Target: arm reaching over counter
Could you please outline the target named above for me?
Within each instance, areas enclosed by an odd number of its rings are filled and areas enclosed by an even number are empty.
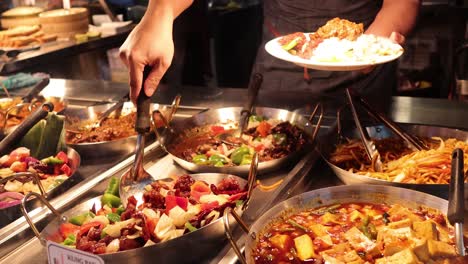
[[[130,97],[134,103],[141,89],[143,80],[143,70],[146,65],[151,66],[152,70],[148,77],[143,85],[146,95],[151,96],[157,88],[161,79],[171,64],[174,53],[174,46],[172,34],[173,28],[173,21],[186,9],[192,4],[193,0],[150,0],[146,13],[141,21],[130,34],[120,49],[120,57],[129,69],[130,81]]]

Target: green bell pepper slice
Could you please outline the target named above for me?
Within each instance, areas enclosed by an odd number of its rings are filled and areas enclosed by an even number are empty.
[[[215,154],[209,157],[211,158],[208,159],[211,164],[215,165],[219,163],[223,163],[221,164],[227,163],[224,157],[223,157],[219,155]]]
[[[102,196],[101,201],[103,205],[107,205],[113,208],[115,208],[119,207],[122,203],[120,198],[112,194],[106,193]]]
[[[206,165],[208,163],[208,159],[206,155],[202,154],[198,154],[193,157],[192,162],[199,165]]]
[[[62,244],[68,246],[75,245],[76,243],[76,236],[73,234],[69,234],[66,239],[62,242]]]
[[[82,213],[84,214],[74,216],[69,219],[69,222],[73,224],[81,226],[86,221],[91,219],[95,217],[94,213],[93,213],[89,211],[85,213]]]
[[[112,177],[105,192],[105,193],[114,195],[118,197],[119,197],[119,179],[115,177]]]
[[[250,165],[252,161],[253,156],[250,154],[245,154],[243,157],[241,162],[240,165]]]
[[[120,215],[116,213],[110,213],[105,216],[109,219],[108,220],[114,223],[116,222],[120,222],[121,220]]]
[[[232,152],[231,157],[232,162],[238,165],[240,165],[243,159],[244,155],[249,154],[250,152],[249,148],[246,146],[241,146]]]

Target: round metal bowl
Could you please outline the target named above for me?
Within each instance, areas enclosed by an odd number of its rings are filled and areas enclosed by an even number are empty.
[[[301,210],[339,203],[360,202],[395,204],[402,204],[407,207],[416,209],[421,205],[435,209],[443,212],[447,212],[448,202],[438,197],[416,191],[389,186],[369,185],[351,185],[349,186],[339,186],[319,189],[301,194],[284,201],[278,204],[269,210],[259,218],[255,222],[250,228],[248,236],[246,236],[245,253],[247,263],[255,263],[253,257],[253,251],[256,247],[258,235],[273,221],[281,216],[288,215]]]
[[[73,148],[81,154],[83,158],[105,157],[121,155],[125,155],[133,152],[136,144],[137,135],[135,131],[135,135],[110,141],[106,141],[85,143],[76,143],[78,144],[67,143],[67,145]],[[91,124],[97,121],[99,114],[104,112],[115,104],[110,103],[108,104],[104,104],[82,108],[67,108],[65,115],[74,118],[78,118],[80,123],[87,124]],[[122,111],[122,115],[126,115],[136,111],[136,109],[132,102],[125,102]],[[70,122],[68,119],[65,126],[65,130],[76,129]],[[159,104],[151,104],[150,109],[152,111],[159,108]],[[153,133],[147,135],[147,140],[151,140],[155,138]]]
[[[81,161],[80,156],[77,151],[69,147],[68,147],[66,151],[68,156],[72,171],[72,173],[66,180],[56,187],[48,192],[47,191],[47,195],[51,195],[57,192],[62,189],[64,191],[61,187],[65,185],[72,180],[77,177],[77,171],[80,165]],[[20,208],[20,204],[18,204],[13,206],[2,209],[0,209],[0,228],[8,224],[22,216]],[[36,207],[40,204],[37,199],[31,198],[27,203],[29,207]]]
[[[181,158],[171,152],[171,146],[177,143],[177,139],[184,136],[188,130],[209,125],[230,125],[237,127],[242,107],[230,107],[226,108],[215,109],[204,112],[183,120],[172,125],[172,132],[163,134],[159,139],[161,144],[176,162],[182,167],[187,170],[195,172],[210,172],[225,173],[244,176],[248,174],[250,165],[218,167],[206,165],[198,165]],[[300,128],[311,138],[313,137],[315,126],[301,115],[287,110],[263,107],[256,107],[254,113],[271,119],[275,119],[283,121],[288,121],[292,124]],[[264,173],[274,171],[295,160],[307,147],[303,147],[301,151],[294,152],[285,157],[269,161],[260,162],[258,169],[259,173]]]
[[[337,137],[335,141],[321,142],[318,147],[324,159],[328,164],[336,175],[346,184],[373,184],[395,186],[418,190],[444,198],[448,197],[449,184],[417,184],[392,182],[352,173],[333,164],[329,160],[329,156],[335,149],[337,143]],[[456,138],[456,139],[468,142],[468,132],[456,129],[442,127],[406,124],[399,124],[403,129],[408,132],[415,135],[425,137],[430,137],[435,136],[443,138]],[[366,128],[371,138],[380,139],[394,137],[390,129],[384,126],[374,126]],[[352,138],[359,138],[357,130],[350,130],[345,136]],[[465,183],[465,199],[468,198],[468,183]]]
[[[222,219],[220,218],[206,226],[177,238],[145,247],[113,253],[99,255],[106,263],[121,264],[129,263],[130,260],[133,263],[154,263],[155,258],[160,263],[194,263],[195,259],[199,259],[207,254],[217,254],[212,250],[224,245],[224,228]],[[60,214],[44,228],[40,234],[39,238],[42,242],[58,233],[60,224],[66,222],[67,218],[81,213],[90,209],[95,204],[96,208],[100,208],[100,196],[91,199],[76,206],[61,215]],[[233,175],[210,173],[204,173],[200,174],[190,174],[195,180],[202,180],[210,184],[217,184],[223,179],[229,176],[235,178],[243,189],[248,184],[246,180]],[[241,209],[236,212],[242,213]]]

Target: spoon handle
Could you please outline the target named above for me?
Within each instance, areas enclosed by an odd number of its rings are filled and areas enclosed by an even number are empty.
[[[144,134],[150,132],[150,115],[149,111],[151,102],[151,97],[147,96],[144,90],[144,85],[145,81],[148,77],[152,67],[145,66],[143,74],[143,78],[141,90],[137,98],[137,116],[136,120],[135,129],[139,134]]]
[[[449,205],[448,209],[447,214],[449,221],[455,228],[455,238],[456,242],[457,250],[460,256],[465,256],[465,251],[463,230],[464,216],[464,208],[465,210],[464,201],[464,155],[461,149],[458,148],[453,151],[452,155],[451,172],[451,176],[449,188]]]

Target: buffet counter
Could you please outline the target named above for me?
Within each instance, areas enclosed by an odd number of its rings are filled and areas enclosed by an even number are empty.
[[[312,150],[306,153],[295,162],[278,171],[258,176],[262,184],[270,185],[282,180],[276,189],[269,191],[254,190],[253,199],[243,217],[247,224],[253,223],[257,218],[274,205],[287,198],[310,190],[343,184],[329,169],[316,151]],[[116,157],[102,157],[84,160],[78,171],[79,176],[65,186],[61,186],[58,194],[51,198],[51,204],[61,212],[87,199],[100,195],[105,189],[111,176],[119,176],[129,168],[134,161],[133,150],[129,149],[126,154]],[[393,97],[390,109],[390,117],[397,122],[443,126],[468,129],[464,118],[468,113],[468,104],[440,99],[431,99],[400,97]],[[154,102],[164,105],[169,105],[176,94],[181,93],[182,97],[180,109],[175,118],[181,119],[209,109],[231,106],[241,106],[247,97],[247,90],[231,88],[219,89],[192,87],[172,88],[162,85],[154,97]],[[128,91],[127,85],[100,81],[87,81],[52,79],[44,93],[64,96],[70,106],[85,107],[99,103],[116,101]],[[45,250],[34,236],[24,218],[20,218],[0,229],[0,263],[47,263],[47,257]],[[326,140],[335,124],[336,109],[340,107],[343,101],[338,98],[319,98],[305,94],[276,93],[268,94],[260,92],[257,105],[286,109],[302,114],[309,114],[311,106],[319,99],[325,106],[324,120],[319,132],[319,141]],[[152,175],[161,177],[170,173],[184,173],[161,148],[157,141],[149,142],[145,150],[145,167]],[[200,263],[235,263],[236,258],[227,241],[225,244],[213,245],[209,248],[196,253],[204,256],[195,262]],[[50,222],[53,216],[43,205],[29,211],[40,231]],[[240,244],[246,238],[239,229],[234,234]],[[129,263],[137,260],[135,255],[135,259],[112,259],[116,263]],[[183,249],[185,256],[199,250],[195,247],[191,249]],[[144,260],[140,263],[145,263],[151,260]]]

